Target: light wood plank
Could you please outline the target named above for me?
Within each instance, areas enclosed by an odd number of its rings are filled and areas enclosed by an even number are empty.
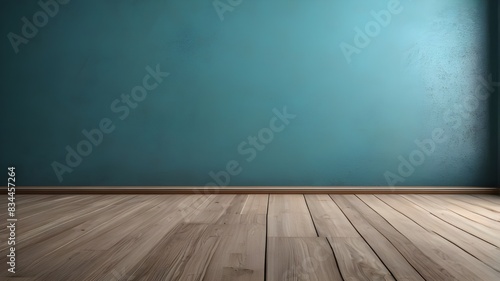
[[[328,195],[306,195],[305,197],[316,228],[320,237],[361,237],[349,220],[346,218],[344,214]]]
[[[337,268],[335,259],[326,239],[327,238],[321,237],[293,238],[285,237],[269,237],[267,249],[267,280],[293,280],[324,281],[326,280],[339,281],[343,280]]]
[[[268,237],[318,237],[310,214],[303,195],[271,195],[269,203],[268,228]]]
[[[457,200],[461,197],[452,196],[448,195],[441,195],[440,198],[450,203],[461,207],[475,213],[483,216],[490,219],[500,222],[500,214],[496,212],[478,205],[473,204],[470,202],[466,200]]]
[[[399,246],[403,243],[393,243],[381,234],[376,228],[372,226],[369,220],[366,220],[358,209],[359,205],[366,205],[355,196],[351,195],[340,196],[336,195],[332,195],[332,198],[337,204],[349,219],[352,224],[375,252],[396,279],[397,280],[425,281],[422,277],[409,262],[404,255],[408,256],[408,251],[405,251],[406,247],[399,250],[395,246]],[[426,273],[428,271],[428,267],[435,268],[434,264],[429,263],[424,267],[416,265],[416,268],[425,268]],[[380,227],[385,227],[387,232],[390,231],[396,232],[393,228],[385,224]],[[410,255],[416,255],[412,251]],[[397,233],[390,236],[394,236],[400,233]],[[438,279],[442,280],[446,279]]]
[[[90,218],[110,208],[111,203],[127,201],[132,197],[120,196],[113,197],[108,197],[104,199],[98,200],[88,205],[75,214],[66,214],[57,219],[46,221],[34,229],[27,231],[19,231],[16,238],[17,242],[15,243],[19,243],[20,247],[24,247],[35,244],[42,241],[47,237],[51,237],[55,233],[63,231],[66,229],[72,228]],[[8,246],[4,244],[1,250],[5,250]],[[22,216],[20,219],[20,223],[22,226]]]
[[[85,208],[90,206],[94,207],[98,207],[100,203],[99,201],[103,199],[116,200],[120,198],[123,200],[131,200],[131,197],[115,197],[99,198],[99,196],[91,195],[93,196],[82,196],[70,199],[71,200],[59,200],[60,198],[54,198],[53,201],[43,202],[36,207],[26,210],[21,206],[18,207],[19,227],[19,231],[23,233],[34,230],[39,227],[45,225],[46,222],[39,220],[41,216],[49,217],[53,220],[59,219],[63,217],[74,216],[79,216]]]
[[[193,201],[192,196],[183,196],[182,202],[174,203],[164,202],[155,214],[149,214],[147,221],[138,221],[130,223],[136,227],[129,232],[96,260],[89,275],[90,280],[101,280],[102,276],[106,276],[110,278],[116,275],[130,277],[135,274],[130,270],[140,265],[142,260],[146,259],[153,250],[158,249],[158,243],[172,237],[182,225],[187,225],[190,217],[196,215],[193,209],[189,209],[189,212],[185,211],[186,206],[190,206]],[[215,196],[205,195],[200,195],[195,200],[202,202],[206,202],[205,198],[210,198],[211,201],[217,200]],[[85,247],[92,246],[91,240]],[[109,240],[113,234],[109,233]],[[208,207],[211,203],[210,201],[206,206]]]
[[[435,263],[424,251],[427,248],[421,249],[414,243],[400,232],[381,214],[377,212],[371,207],[367,205],[362,201],[353,201],[356,207],[365,219],[391,242],[412,266],[427,280],[456,280],[447,270],[440,265]],[[402,221],[396,221],[403,226],[411,227],[411,224],[408,225],[405,217]],[[391,211],[384,215],[392,215]],[[370,198],[366,196],[365,200],[369,200]]]
[[[485,263],[496,270],[500,271],[500,249],[464,231],[438,219],[435,216],[429,215],[428,211],[408,201],[406,202],[400,199],[400,196],[388,195],[377,195],[377,197],[398,211],[412,220],[416,223],[429,231],[435,232],[442,237],[446,237],[446,239],[462,249],[469,254]]]
[[[182,223],[163,238],[156,244],[154,250],[149,252],[134,268],[126,274],[130,276],[138,276],[140,280],[202,280],[206,273],[211,260],[219,245],[221,238],[216,235],[209,235],[205,234],[210,230],[210,225],[214,223],[213,219],[219,219],[222,215],[226,213],[232,202],[235,197],[234,195],[216,195],[210,203],[205,205],[200,211],[194,211],[184,220],[190,223]],[[208,218],[204,213],[212,213]],[[216,213],[219,215],[211,215]]]
[[[478,207],[487,209],[493,211],[497,213],[500,213],[500,205],[496,202],[490,202],[489,200],[485,200],[479,197],[471,195],[464,195],[460,196],[456,195],[449,195],[449,197],[453,198],[453,199],[465,202],[474,205]]]
[[[175,226],[182,219],[175,213],[175,207],[183,200],[194,201],[196,197],[173,196],[168,198],[157,198],[153,195],[147,203],[131,207],[125,204],[114,212],[106,212],[92,220],[78,226],[74,229],[56,236],[37,245],[34,249],[31,247],[26,249],[29,256],[23,269],[29,269],[32,274],[43,271],[43,275],[63,267],[63,271],[71,268],[66,262],[72,258],[91,253],[98,253],[98,257],[93,258],[93,264],[89,265],[86,274],[91,275],[103,266],[110,267],[123,256],[120,246],[127,241],[136,242],[125,247],[125,251],[129,252],[135,247],[142,247],[134,250],[134,257],[139,259],[141,251],[148,249],[147,243],[137,245],[137,232],[141,237],[145,233],[150,233],[149,239],[161,235],[160,227],[167,231]],[[161,225],[162,221],[169,221],[167,229]],[[77,274],[77,269],[72,269],[73,274]],[[81,227],[86,227],[85,231],[81,232]],[[148,220],[144,220],[144,216],[148,217]],[[99,263],[102,258],[105,262]],[[117,269],[117,267],[112,267],[111,270]],[[108,258],[110,254],[114,258]],[[119,208],[119,205],[112,208]],[[130,236],[134,238],[128,240]],[[50,261],[49,265],[45,261]],[[108,250],[103,252],[99,250]]]
[[[205,236],[210,237],[214,236],[220,238],[220,242],[208,266],[203,279],[208,281],[212,280],[217,281],[221,280],[232,281],[246,280],[251,281],[260,281],[264,280],[265,272],[265,262],[264,262],[266,242],[266,215],[268,199],[266,195],[257,197],[246,195],[237,195],[231,202],[224,214],[220,217],[216,224],[209,226],[208,230]]]
[[[499,229],[497,197],[478,195],[443,196],[429,195],[359,195],[276,195],[259,194],[135,195],[117,195],[22,195],[18,196],[17,259],[18,278],[11,278],[0,272],[0,280],[253,280],[329,280],[471,280],[500,280],[498,268],[498,238],[496,234]],[[0,231],[0,240],[5,241],[7,232],[4,226]],[[5,255],[0,257],[0,263],[7,264]],[[6,212],[1,212],[0,217],[6,217]]]
[[[472,195],[474,196],[481,199],[486,200],[497,205],[498,207],[500,204],[500,196],[498,195],[487,195],[476,194]]]
[[[481,224],[469,220],[465,220],[460,216],[450,211],[439,205],[434,204],[432,201],[421,199],[423,198],[408,196],[402,196],[416,205],[426,210],[444,222],[449,224],[470,234],[491,244],[496,247],[500,247],[500,242],[499,231],[485,226]]]
[[[32,206],[40,204],[57,197],[59,196],[53,195],[22,195],[16,194],[14,197],[14,202],[16,205],[16,212],[18,216]],[[3,210],[0,214],[0,221],[6,221],[8,214],[5,210],[7,210],[8,204],[12,201],[5,200],[1,200],[0,205],[1,209]]]
[[[252,214],[267,215],[269,196],[268,194],[263,194],[261,195],[249,194],[242,208],[241,214]]]
[[[191,213],[183,213],[182,211],[186,206],[193,205],[183,200],[175,204],[166,201],[157,208],[151,209],[156,213],[150,213],[148,221],[140,220],[136,221],[135,228],[129,232],[120,240],[114,243],[109,250],[99,254],[89,266],[90,270],[87,273],[89,280],[102,280],[102,275],[112,280],[113,275],[124,276],[139,276],[134,273],[134,270],[142,270],[140,266],[146,260],[152,256],[161,254],[157,252],[162,247],[158,247],[159,243],[166,243],[170,239],[177,241],[175,237],[183,235],[178,233],[182,233],[192,231],[202,234],[201,228],[191,228],[190,226],[200,225],[205,229],[210,224],[194,224],[186,223],[190,218],[184,220],[184,216],[196,216],[194,210],[190,209]],[[200,195],[198,199],[209,197],[211,201],[205,205],[206,209],[214,210],[214,208],[219,206],[219,198],[215,196]],[[206,254],[205,250],[209,251],[213,245],[198,244],[192,241],[184,241],[185,245],[193,245],[195,243],[195,247],[199,247],[200,255]],[[86,252],[85,249],[94,246],[91,240],[84,245],[80,247],[77,253]],[[188,265],[185,263],[177,264],[176,257],[171,257],[170,261],[183,268]],[[114,239],[111,233],[101,239]],[[148,266],[158,266],[154,263]],[[195,273],[191,272],[191,274],[198,274],[197,270]],[[166,274],[176,274],[171,272]]]
[[[209,227],[208,237],[218,237],[220,242],[213,256],[210,261],[203,279],[207,281],[234,281],[238,281],[242,280],[249,281],[260,281],[264,280],[265,270],[265,259],[266,235],[266,228],[265,224],[231,224],[229,225],[221,225]]]
[[[33,206],[37,206],[38,204],[42,204],[47,202],[48,201],[54,201],[57,199],[62,198],[66,198],[69,196],[59,195],[24,195],[16,194],[15,196],[15,200],[16,204],[22,205],[24,209],[28,209]]]
[[[361,237],[328,237],[328,241],[332,247],[334,253],[341,273],[345,280],[363,280],[368,281],[391,280],[395,280],[382,262]]]
[[[468,210],[464,208],[448,202],[439,197],[441,196],[415,195],[409,195],[412,197],[419,197],[428,202],[433,204],[438,207],[444,208],[453,212],[471,221],[473,221],[495,230],[500,231],[500,222],[496,221],[473,212]]]
[[[251,195],[236,195],[230,203],[223,215],[217,220],[216,224],[260,224],[265,225],[266,223],[267,199],[267,195],[258,195],[259,197],[256,201],[255,198],[251,198],[250,199]],[[265,206],[260,204],[265,203]],[[249,198],[251,202],[249,204]],[[248,206],[251,208],[246,208]]]
[[[383,217],[395,228],[411,241],[437,264],[444,268],[458,280],[486,280],[484,281],[496,280],[500,278],[500,273],[468,254],[458,247],[442,237],[432,232],[426,230],[374,196],[370,195],[359,195],[358,197]]]
[[[202,280],[204,276],[209,263],[220,241],[219,237],[204,237],[203,233],[207,230],[208,224],[181,223],[171,234],[166,236],[160,240],[152,250],[132,269],[125,274],[128,276],[134,276],[136,280]]]
[[[235,195],[211,195],[213,196],[208,198],[216,198],[212,201],[206,201],[201,203],[200,206],[191,206],[191,208],[196,208],[196,209],[193,215],[189,217],[189,220],[185,217],[185,221],[191,223],[208,223],[206,224],[216,223],[231,205],[232,200],[235,198]]]

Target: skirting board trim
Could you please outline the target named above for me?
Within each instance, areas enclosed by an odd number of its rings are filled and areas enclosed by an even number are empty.
[[[141,187],[137,186],[68,186],[62,187],[40,186],[19,186],[15,189],[16,194],[498,194],[498,188],[490,187],[457,187],[451,186],[447,187],[437,186],[416,186],[394,187],[364,186],[326,186],[322,187],[316,186],[246,186],[212,187],[180,186],[145,186]],[[5,187],[4,195],[7,188]]]

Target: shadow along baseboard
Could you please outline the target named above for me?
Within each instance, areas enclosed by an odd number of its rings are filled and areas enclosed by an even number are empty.
[[[43,186],[19,186],[15,189],[16,194],[496,194],[500,194],[498,188],[492,187],[457,187],[451,186],[447,187],[437,186],[386,187],[368,186],[325,186],[321,187],[317,186],[240,186],[222,187],[218,188],[214,187],[180,186],[146,186],[142,187],[138,186],[67,186],[63,187]]]

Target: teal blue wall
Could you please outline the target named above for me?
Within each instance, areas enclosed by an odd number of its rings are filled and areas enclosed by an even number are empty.
[[[11,34],[23,36],[23,16],[33,23],[33,15],[42,9],[36,1],[6,1],[0,13],[2,39],[1,43],[1,149],[0,168],[15,164],[19,185],[265,185],[491,185],[495,183],[494,163],[497,157],[491,154],[489,107],[489,87],[482,86],[480,77],[488,79],[486,1],[470,0],[377,1],[221,0],[215,7],[211,1],[152,0],[146,1],[73,1],[59,5],[59,9],[37,33],[22,43]],[[109,131],[89,155],[67,161],[67,147],[77,150],[78,143],[87,140],[81,131],[98,128],[103,119]],[[147,80],[155,86],[134,109],[120,101],[121,95],[140,90],[148,66],[169,73],[168,77]],[[374,30],[366,46],[356,45],[355,37],[375,20],[371,12],[391,10],[391,18]],[[285,107],[290,119],[278,118]],[[251,146],[249,136],[257,136],[257,144]],[[215,8],[227,9],[220,17]]]
[[[499,55],[500,47],[500,6],[498,1],[490,0],[489,8],[490,12],[490,55],[492,59],[490,61],[492,71],[496,77],[496,81],[500,81],[500,53]],[[498,90],[495,95],[492,96],[493,100],[492,100],[490,112],[493,113],[493,118],[497,117],[496,118],[496,129],[494,126],[492,133],[493,139],[493,143],[496,144],[497,162],[494,168],[497,175],[497,187],[500,187],[500,100]]]

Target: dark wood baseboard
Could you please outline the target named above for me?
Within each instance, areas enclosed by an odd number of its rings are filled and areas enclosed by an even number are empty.
[[[317,186],[243,186],[219,187],[173,186],[76,186],[54,187],[52,186],[29,186],[25,187],[16,187],[16,194],[498,194],[498,188],[490,187],[457,187],[451,186],[447,187],[437,186],[386,187],[374,186],[325,186],[321,187]],[[4,193],[7,189],[5,186]]]

